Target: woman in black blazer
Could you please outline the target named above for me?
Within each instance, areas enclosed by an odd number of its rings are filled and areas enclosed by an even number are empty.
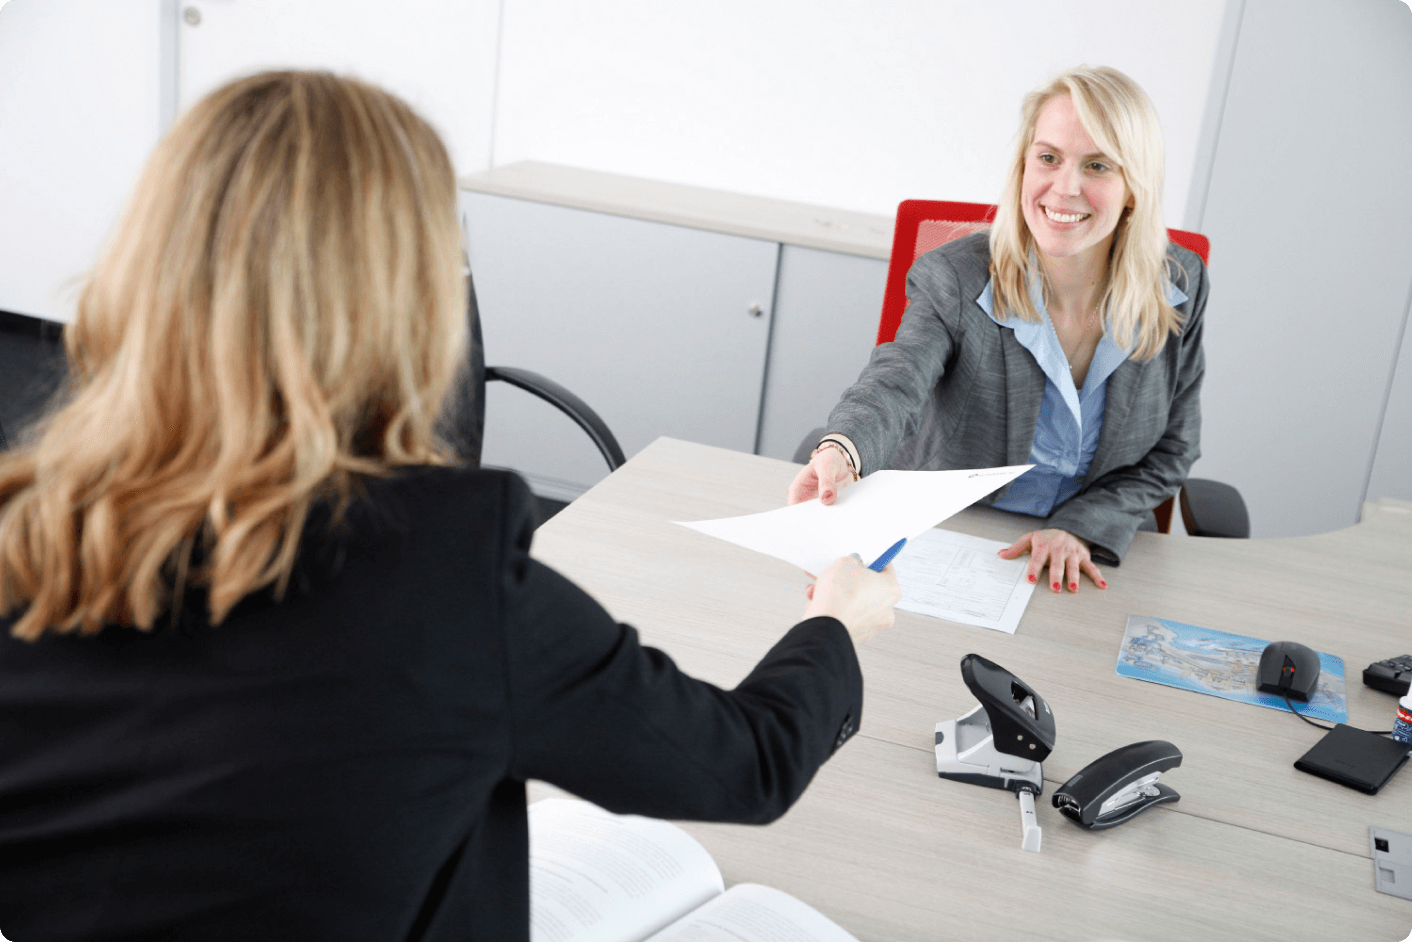
[[[17,940],[527,939],[526,779],[545,779],[618,812],[731,822],[767,822],[785,811],[861,718],[861,677],[852,644],[891,623],[896,581],[840,559],[810,588],[806,620],[792,628],[733,692],[689,678],[565,579],[530,558],[530,494],[515,475],[455,467],[431,430],[465,351],[465,326],[453,170],[439,139],[405,104],[369,86],[323,74],[271,73],[236,81],[194,106],[157,148],[65,334],[75,391],[33,442],[0,458],[0,888],[0,931]]]

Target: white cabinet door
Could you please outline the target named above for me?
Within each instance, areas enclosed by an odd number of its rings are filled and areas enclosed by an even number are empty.
[[[788,245],[782,249],[773,331],[758,454],[790,460],[806,434],[823,425],[830,411],[866,364],[876,339],[888,265],[888,261]]]
[[[662,435],[749,452],[754,451],[770,327],[770,310],[779,247],[776,243],[490,195],[463,192],[463,215],[482,320],[487,364],[533,369],[566,386],[599,412],[629,456]],[[483,463],[521,470],[541,494],[569,500],[607,474],[606,466],[584,434],[533,397],[498,383],[488,388]]]

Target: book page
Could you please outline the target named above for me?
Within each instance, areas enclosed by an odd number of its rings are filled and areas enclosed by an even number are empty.
[[[1008,560],[997,557],[997,551],[1010,544],[940,529],[932,529],[911,539],[894,561],[895,572],[903,594],[898,609],[1013,634],[1036,587],[1026,579],[1028,556]]]
[[[668,822],[639,817],[615,815],[583,800],[545,799],[529,806],[531,925],[531,942],[638,942],[724,890],[721,874],[706,850],[680,828]]]
[[[649,942],[859,942],[855,937],[809,906],[781,891],[754,884],[738,884],[650,938]]]

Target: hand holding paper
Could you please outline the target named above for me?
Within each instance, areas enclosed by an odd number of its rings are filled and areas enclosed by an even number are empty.
[[[700,532],[788,561],[810,572],[820,573],[837,558],[855,553],[866,560],[874,560],[901,538],[909,539],[929,529],[1027,471],[1032,465],[985,469],[946,471],[879,471],[840,491],[833,506],[825,506],[817,499],[758,514],[696,522],[678,522]]]
[[[852,558],[843,557],[836,560],[820,572],[818,579],[805,590],[809,601],[804,614],[805,619],[820,616],[834,617],[842,622],[855,644],[862,644],[893,624],[895,617],[894,609],[902,595],[895,571],[873,570]]]

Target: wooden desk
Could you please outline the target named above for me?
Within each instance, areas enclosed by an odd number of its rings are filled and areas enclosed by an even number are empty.
[[[727,884],[750,881],[776,886],[819,908],[862,940],[1016,939],[1029,932],[1057,940],[1402,940],[1412,926],[1412,903],[1376,892],[1368,847],[1369,824],[1412,834],[1412,773],[1405,770],[1374,798],[1294,770],[1291,764],[1323,735],[1289,715],[1119,677],[1114,667],[1128,614],[1147,614],[1254,636],[1299,641],[1344,658],[1351,725],[1390,729],[1396,701],[1361,684],[1362,667],[1412,648],[1412,514],[1367,512],[1363,523],[1336,533],[1295,539],[1223,541],[1139,533],[1123,567],[1111,571],[1106,593],[1085,585],[1077,596],[1036,591],[1014,637],[899,611],[895,626],[861,649],[866,688],[862,730],[825,767],[786,818],[766,828],[687,824],[721,865]],[[670,523],[756,512],[780,506],[796,465],[661,438],[538,530],[534,555],[568,575],[694,675],[732,687],[803,610],[806,578],[792,566]],[[974,706],[957,666],[968,651],[991,658],[1035,687],[1054,707],[1058,734],[1039,807],[1043,852],[1022,852],[1016,801],[1006,793],[940,780],[934,772],[933,726]],[[1063,820],[1048,801],[1054,787],[1097,756],[1132,741],[1167,738],[1184,751],[1184,764],[1164,777],[1183,797],[1111,832],[1088,833]],[[948,528],[1009,542],[1025,530],[1025,518],[974,507],[944,523]]]

